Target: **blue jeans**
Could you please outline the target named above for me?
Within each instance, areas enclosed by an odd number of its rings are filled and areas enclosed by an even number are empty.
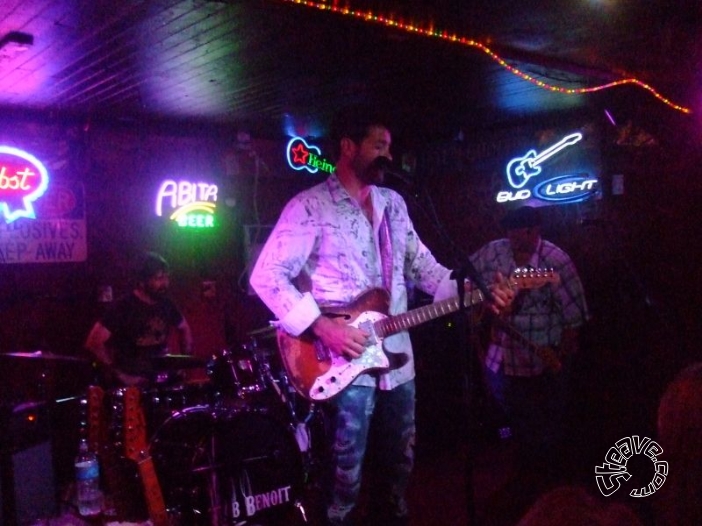
[[[355,508],[360,493],[363,463],[369,442],[375,446],[373,453],[374,465],[381,479],[372,494],[374,500],[372,504],[379,512],[398,519],[407,516],[406,492],[414,462],[415,424],[415,382],[410,381],[389,391],[382,391],[371,387],[350,386],[327,403],[326,410],[331,446],[327,477],[329,492],[326,499],[326,511],[329,524],[349,524],[351,511]]]

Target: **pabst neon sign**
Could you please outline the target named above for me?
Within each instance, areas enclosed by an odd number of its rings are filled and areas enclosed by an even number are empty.
[[[288,143],[286,150],[286,154],[288,165],[295,170],[305,170],[311,173],[317,173],[319,170],[332,174],[336,167],[329,161],[321,156],[321,151],[319,147],[308,144],[302,137],[294,137]]]
[[[581,133],[573,133],[564,137],[541,152],[532,149],[522,156],[511,159],[506,166],[506,176],[510,189],[498,192],[495,200],[500,203],[525,200],[533,198],[552,203],[571,203],[583,201],[595,195],[599,190],[599,183],[598,179],[583,173],[560,175],[541,181],[531,179],[538,177],[542,172],[541,164],[581,141],[583,137]]]
[[[21,217],[34,219],[36,215],[33,204],[38,199],[46,192],[49,182],[48,172],[42,163],[34,156],[22,150],[7,146],[0,146],[0,209],[7,223],[10,223]]]
[[[155,208],[156,215],[160,217],[166,214],[182,228],[213,228],[215,224],[215,213],[218,189],[217,185],[204,182],[176,181],[168,179],[162,182],[157,193]]]

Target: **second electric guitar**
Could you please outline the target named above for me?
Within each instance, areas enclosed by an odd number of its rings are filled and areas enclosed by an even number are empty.
[[[456,311],[461,307],[458,296],[414,309],[405,313],[393,316],[387,316],[390,299],[385,289],[372,289],[363,293],[347,306],[323,310],[325,315],[341,323],[345,323],[364,330],[370,334],[365,350],[359,358],[351,360],[329,351],[309,330],[299,336],[292,336],[282,330],[278,330],[278,344],[282,360],[292,385],[300,395],[311,401],[324,401],[338,394],[355,380],[359,375],[369,371],[393,369],[406,363],[406,355],[386,353],[383,348],[383,338]],[[533,269],[518,269],[507,280],[510,287],[517,289],[540,287],[548,283],[557,283],[560,277],[551,270]],[[465,300],[466,306],[473,306],[483,301],[483,295],[476,289]]]

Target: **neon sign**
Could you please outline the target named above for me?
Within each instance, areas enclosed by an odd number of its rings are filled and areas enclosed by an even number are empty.
[[[334,172],[335,166],[330,162],[321,156],[321,151],[317,146],[309,145],[302,137],[294,137],[288,143],[286,150],[288,165],[295,170],[306,170],[311,173],[315,173],[321,170],[330,174]]]
[[[190,228],[211,228],[215,226],[214,218],[218,189],[217,185],[204,182],[175,181],[170,179],[162,182],[157,193],[155,208],[156,215],[160,217],[164,215],[164,207],[170,211],[169,219],[177,223],[179,227]]]
[[[567,136],[542,152],[538,154],[533,149],[527,152],[524,156],[515,158],[509,161],[506,170],[508,181],[513,188],[521,188],[533,177],[541,173],[541,168],[539,165],[565,148],[579,142],[582,138],[582,134],[578,133],[574,133]]]
[[[545,202],[562,204],[580,202],[599,194],[599,182],[597,178],[590,176],[586,173],[578,173],[566,175],[558,174],[543,181],[535,181],[531,179],[542,174],[541,164],[581,141],[584,136],[580,133],[571,133],[539,153],[533,149],[529,150],[525,155],[511,159],[506,166],[506,176],[510,189],[497,192],[496,201],[500,203],[528,200],[534,198]],[[579,166],[582,159],[574,159]],[[572,156],[569,164],[574,164]]]
[[[36,215],[33,203],[44,194],[48,187],[49,179],[48,173],[45,167],[37,158],[22,150],[7,146],[0,146],[0,208],[7,224],[21,217],[35,219]]]
[[[564,175],[540,183],[534,187],[534,195],[543,200],[556,203],[568,203],[579,202],[596,194],[599,189],[598,185],[599,181],[595,178],[589,177],[582,175]]]

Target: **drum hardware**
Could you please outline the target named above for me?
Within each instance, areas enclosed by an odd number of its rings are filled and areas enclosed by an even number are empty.
[[[239,398],[247,399],[266,390],[265,382],[261,374],[261,364],[265,363],[265,358],[258,353],[256,345],[246,346],[246,344],[238,355],[228,349],[223,350],[212,358],[207,367],[207,374],[215,386],[226,395],[233,395]]]
[[[276,327],[272,325],[253,330],[247,333],[247,335],[253,338],[260,338],[265,339],[274,338],[276,335]]]
[[[52,362],[56,361],[67,362],[71,362],[90,363],[90,361],[88,360],[76,357],[56,354],[49,351],[36,350],[38,351],[26,352],[17,352],[5,353],[1,356],[28,359],[35,361],[47,361]]]
[[[289,382],[277,355],[254,340],[235,352],[225,348],[207,363],[208,380],[196,383],[160,384],[141,390],[139,400],[146,422],[149,455],[153,463],[171,524],[194,526],[228,526],[236,524],[303,524],[309,522],[305,508],[306,495],[317,460],[315,446],[322,443],[315,433],[323,428],[320,408],[299,396]],[[118,388],[105,393],[104,407],[111,422],[112,450],[124,452],[125,400],[126,388]],[[176,369],[191,360],[178,358],[165,357]],[[133,468],[131,474],[138,482],[139,474]]]
[[[152,457],[164,489],[164,496],[168,505],[189,524],[198,525],[253,523],[258,524],[294,524],[294,515],[299,514],[306,520],[302,498],[304,475],[301,454],[294,439],[282,423],[263,408],[211,408],[203,407],[187,408],[173,415],[157,430],[151,442]]]
[[[207,364],[207,360],[196,356],[188,355],[167,354],[152,358],[152,363],[155,369],[162,371],[166,371],[197,368],[204,368]]]

